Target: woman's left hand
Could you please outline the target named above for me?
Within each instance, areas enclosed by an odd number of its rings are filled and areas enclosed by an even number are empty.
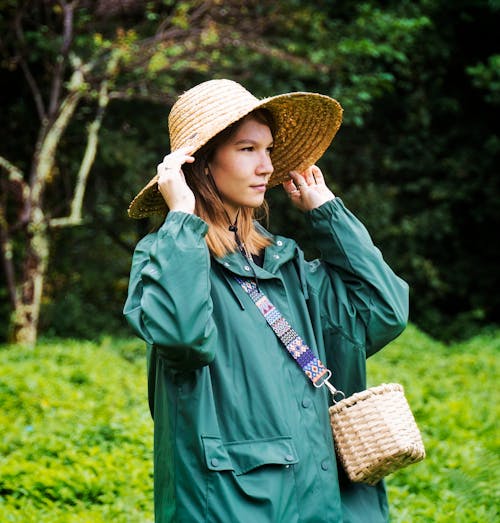
[[[294,171],[289,172],[291,179],[283,183],[284,189],[290,198],[293,204],[302,211],[309,211],[318,207],[328,201],[333,200],[335,196],[330,189],[326,186],[322,172],[317,166],[313,165],[301,173]]]

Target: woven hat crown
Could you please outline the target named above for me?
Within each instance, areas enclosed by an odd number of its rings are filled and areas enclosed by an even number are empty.
[[[171,149],[176,150],[185,146],[193,146],[197,149],[230,125],[246,115],[259,105],[260,101],[242,86],[234,81],[222,79],[220,80],[211,80],[198,85],[181,95],[173,106],[168,119]]]

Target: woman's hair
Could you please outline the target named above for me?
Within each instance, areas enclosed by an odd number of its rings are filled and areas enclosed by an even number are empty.
[[[244,120],[253,119],[268,126],[274,135],[274,124],[271,113],[264,109],[258,109],[225,129],[213,138],[198,151],[194,154],[195,162],[191,164],[184,164],[182,168],[188,185],[194,193],[196,201],[195,214],[207,222],[209,226],[206,241],[209,249],[214,256],[220,257],[235,250],[236,246],[234,239],[227,232],[230,224],[228,216],[212,176],[206,171],[218,147],[227,142],[238,130]],[[239,213],[237,225],[238,229],[238,234],[249,252],[256,254],[263,248],[271,244],[271,240],[262,234],[255,228],[254,221],[257,217],[253,208],[242,207]],[[267,218],[268,214],[267,202],[260,207],[261,214],[258,218]]]

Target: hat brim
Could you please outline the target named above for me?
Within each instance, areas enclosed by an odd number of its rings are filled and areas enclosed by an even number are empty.
[[[342,122],[342,107],[335,99],[316,93],[294,92],[275,96],[261,100],[248,106],[246,112],[236,114],[234,120],[227,123],[226,128],[258,108],[268,109],[273,115],[275,127],[273,150],[271,156],[274,170],[267,186],[273,187],[289,179],[289,172],[294,170],[299,172],[316,163],[330,145]],[[164,214],[168,209],[158,187],[156,174],[137,195],[130,204],[128,211],[130,217],[139,219],[156,214]],[[205,138],[203,143],[196,143],[193,150],[194,153],[223,129],[219,129],[211,136]]]

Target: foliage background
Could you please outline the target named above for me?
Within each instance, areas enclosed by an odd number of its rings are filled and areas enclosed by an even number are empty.
[[[147,407],[143,344],[139,341],[106,337],[97,342],[42,340],[34,351],[18,346],[4,346],[0,352],[0,426],[8,427],[0,443],[0,521],[19,523],[146,523],[152,520],[152,424]],[[427,456],[424,461],[390,476],[387,480],[393,523],[489,523],[498,520],[500,475],[498,421],[500,406],[494,400],[499,379],[498,352],[500,348],[500,331],[488,331],[467,341],[446,346],[411,326],[400,337],[368,361],[369,384],[397,381],[404,385],[408,399],[423,435]]]
[[[44,290],[40,328],[42,339],[35,350],[13,345],[0,346],[0,426],[4,427],[0,448],[0,520],[10,522],[144,522],[152,520],[152,426],[147,409],[143,345],[130,339],[121,312],[127,288],[130,260],[134,245],[152,224],[126,218],[128,202],[151,175],[169,147],[166,124],[169,107],[176,95],[198,82],[215,77],[232,77],[261,97],[293,90],[316,91],[336,97],[345,108],[344,123],[330,150],[319,162],[333,189],[364,222],[392,267],[410,283],[413,325],[400,338],[369,363],[371,382],[396,381],[403,383],[427,443],[428,459],[388,479],[393,522],[472,523],[498,520],[498,406],[496,401],[500,318],[499,283],[499,153],[500,53],[498,39],[500,4],[497,0],[407,0],[389,1],[315,0],[211,2],[216,8],[197,47],[190,43],[188,18],[192,9],[210,2],[190,1],[81,0],[76,23],[75,51],[83,58],[115,48],[127,56],[139,38],[151,37],[165,19],[188,36],[183,45],[171,45],[119,79],[124,84],[140,81],[128,95],[113,100],[106,112],[84,200],[84,222],[78,227],[52,230],[49,270]],[[13,22],[21,7],[26,11],[27,62],[45,94],[61,46],[61,1],[0,0],[0,154],[28,172],[39,127],[35,106],[16,53]],[[65,214],[84,146],[85,130],[95,111],[95,89],[80,105],[62,139],[45,197],[54,216]],[[271,229],[296,238],[310,257],[315,256],[302,216],[290,209],[278,188],[270,192]],[[10,313],[6,275],[0,271],[0,342],[7,338]],[[14,236],[14,260],[19,268],[26,247],[21,236]],[[0,173],[0,201],[5,201],[3,169]]]
[[[360,2],[288,0],[281,2],[248,2],[244,10],[232,6],[215,12],[212,27],[223,27],[205,35],[195,54],[175,45],[153,56],[142,73],[149,83],[128,99],[113,99],[106,113],[84,201],[84,223],[79,227],[52,230],[49,271],[44,291],[40,333],[87,338],[127,332],[121,314],[133,246],[151,225],[127,219],[126,209],[130,200],[155,170],[155,166],[168,149],[167,116],[174,95],[202,80],[225,76],[240,81],[259,97],[294,90],[311,90],[335,96],[345,106],[344,123],[330,150],[319,163],[336,193],[363,220],[392,267],[408,281],[412,289],[411,321],[440,339],[465,339],[482,326],[500,321],[499,282],[500,243],[493,239],[499,227],[499,166],[498,106],[500,99],[498,28],[500,5],[496,0]],[[94,13],[88,8],[77,10],[75,50],[83,56],[115,40],[122,53],[133,48],[135,39],[153,33],[167,13],[174,28],[184,28],[190,8],[203,2],[116,3],[100,0]],[[22,167],[28,166],[37,128],[34,104],[20,67],[11,51],[14,37],[9,24],[19,3],[4,1],[0,21],[2,32],[0,79],[2,85],[0,123],[0,152]],[[56,166],[45,199],[52,204],[52,212],[63,212],[69,197],[83,146],[83,130],[94,110],[91,96],[77,111],[57,151]],[[29,63],[42,86],[59,47],[56,2],[31,4],[32,9],[43,4],[46,14],[33,10],[41,23],[29,26],[30,50]],[[295,237],[311,257],[315,255],[301,216],[289,209],[279,188],[269,192],[272,230]],[[0,339],[6,339],[9,313],[6,282],[0,278]],[[17,260],[23,255],[23,239],[15,241]],[[123,83],[141,75],[141,68],[119,80]],[[262,30],[255,42],[241,39]]]

